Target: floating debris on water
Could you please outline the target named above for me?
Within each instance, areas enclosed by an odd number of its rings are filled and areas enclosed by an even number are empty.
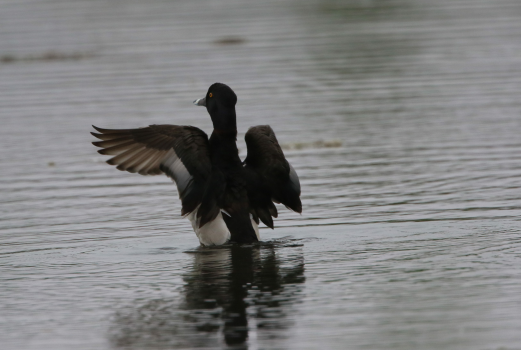
[[[281,144],[281,148],[284,150],[298,150],[308,148],[337,148],[342,146],[342,142],[338,140],[331,140],[327,141],[321,140],[317,140],[319,141],[309,142],[299,142],[293,143]]]
[[[93,57],[93,54],[85,53],[63,53],[52,51],[51,51],[38,55],[16,56],[11,54],[7,54],[0,56],[0,62],[8,64],[9,63],[25,62],[48,61],[80,60],[83,59]]]
[[[225,37],[215,40],[214,43],[220,45],[236,45],[245,43],[247,41],[243,38],[234,36],[229,36],[231,37]]]

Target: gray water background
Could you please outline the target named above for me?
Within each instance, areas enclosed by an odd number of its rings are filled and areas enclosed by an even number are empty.
[[[521,349],[521,2],[513,0],[381,0],[193,1],[1,0],[0,7],[0,342],[2,350],[45,349],[186,349],[200,348],[299,349]],[[201,249],[188,221],[182,218],[175,186],[165,176],[147,177],[117,171],[92,147],[91,126],[133,128],[156,123],[191,124],[211,133],[211,122],[205,110],[191,105],[216,80],[229,84],[238,94],[239,149],[245,157],[244,134],[249,126],[270,123],[302,183],[303,215],[281,209],[275,230],[261,229],[263,244],[254,247]]]

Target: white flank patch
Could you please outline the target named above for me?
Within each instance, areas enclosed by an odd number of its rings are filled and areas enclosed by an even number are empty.
[[[260,242],[260,237],[258,225],[253,218],[252,214],[250,214],[250,217],[252,225],[255,231],[257,237]]]
[[[294,190],[295,190],[299,193],[301,189],[300,186],[299,178],[296,172],[290,163],[288,161],[288,163],[290,167],[290,171],[289,175],[290,181]]]
[[[206,246],[217,245],[221,245],[227,242],[230,238],[230,233],[223,219],[221,211],[213,221],[206,223],[203,227],[199,228],[199,219],[197,219],[197,214],[199,207],[197,209],[190,213],[187,217],[190,221],[195,232],[201,244]]]
[[[173,179],[177,186],[180,198],[182,198],[182,195],[190,184],[193,178],[184,165],[173,149],[170,149],[162,162],[163,165],[169,168],[173,175]]]

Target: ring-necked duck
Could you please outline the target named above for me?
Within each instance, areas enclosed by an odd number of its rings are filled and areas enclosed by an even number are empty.
[[[245,135],[248,154],[243,163],[239,157],[236,142],[237,131],[235,106],[238,98],[231,88],[221,83],[214,83],[208,90],[205,97],[193,102],[199,106],[205,106],[211,117],[214,129],[210,138],[200,129],[192,126],[154,125],[137,129],[104,129],[93,126],[100,133],[91,133],[102,141],[92,143],[101,148],[98,153],[115,156],[106,162],[120,170],[145,175],[155,175],[164,173],[175,181],[182,204],[182,215],[187,215],[202,245],[219,245],[231,241],[239,243],[251,243],[259,240],[258,220],[273,229],[273,218],[279,216],[274,203],[281,203],[293,211],[301,213],[300,186],[299,179],[295,171],[285,158],[273,131],[269,125],[251,127]]]

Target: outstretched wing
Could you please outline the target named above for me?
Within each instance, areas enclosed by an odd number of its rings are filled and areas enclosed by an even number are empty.
[[[114,157],[108,160],[107,164],[116,165],[119,170],[146,175],[155,175],[164,173],[175,181],[183,207],[182,215],[192,212],[201,202],[204,191],[205,183],[209,176],[211,171],[210,155],[207,135],[201,130],[192,126],[160,125],[151,125],[145,128],[133,129],[104,129],[93,126],[99,133],[90,133],[103,141],[93,142],[95,146],[103,148],[97,152],[106,155],[113,155]]]
[[[302,206],[300,198],[301,189],[299,179],[295,171],[286,159],[273,131],[269,125],[251,127],[245,135],[248,154],[244,162],[247,170],[256,177],[256,181],[252,181],[253,186],[249,187],[249,195],[254,217],[257,216],[268,226],[273,228],[273,222],[271,216],[277,217],[277,211],[272,201],[283,204],[288,208],[298,213],[302,213]]]

